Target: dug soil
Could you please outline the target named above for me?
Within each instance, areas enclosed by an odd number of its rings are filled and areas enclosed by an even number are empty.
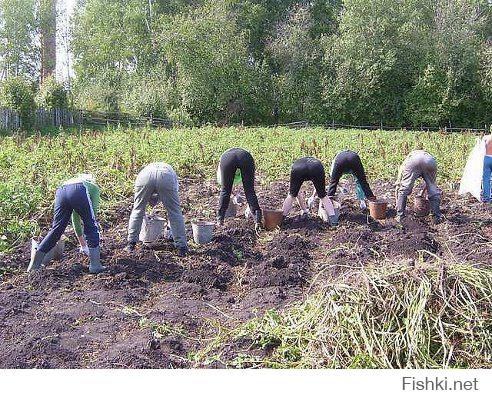
[[[62,260],[50,263],[42,272],[32,275],[25,273],[30,253],[29,243],[20,246],[12,254],[0,256],[0,268],[4,273],[0,281],[0,368],[133,368],[222,367],[221,361],[196,364],[193,355],[205,347],[216,335],[219,329],[230,328],[269,309],[281,310],[304,299],[306,295],[323,287],[323,283],[349,270],[387,261],[412,264],[417,260],[431,262],[444,259],[490,265],[492,257],[492,239],[491,209],[484,208],[473,199],[464,198],[445,188],[442,203],[444,222],[436,227],[428,218],[416,218],[411,210],[412,198],[410,198],[408,215],[402,227],[394,223],[393,190],[391,183],[380,181],[372,184],[376,195],[387,198],[390,204],[389,218],[381,223],[373,221],[351,196],[342,200],[340,226],[333,228],[312,213],[307,220],[300,220],[296,207],[278,230],[255,235],[252,221],[244,218],[244,208],[240,209],[236,218],[227,219],[224,226],[216,228],[212,243],[202,246],[192,245],[190,219],[212,219],[218,196],[218,188],[213,183],[182,179],[181,197],[190,240],[190,254],[183,258],[177,256],[171,242],[161,241],[151,249],[140,244],[132,255],[124,251],[126,232],[131,202],[126,202],[106,216],[102,229],[102,258],[110,273],[94,276],[87,273],[88,258],[79,253],[73,233],[68,229],[65,255]],[[269,184],[257,182],[260,204],[271,209],[279,209],[289,187],[283,182]],[[47,219],[43,233],[50,227]]]

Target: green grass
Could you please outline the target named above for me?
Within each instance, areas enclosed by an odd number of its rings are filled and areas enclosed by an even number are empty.
[[[213,179],[217,162],[222,152],[231,147],[242,147],[248,149],[255,157],[257,169],[267,181],[286,177],[293,161],[302,156],[315,156],[321,159],[328,170],[332,158],[339,150],[348,148],[359,151],[370,179],[394,179],[399,165],[409,151],[419,146],[435,155],[439,163],[438,178],[440,182],[459,179],[467,156],[474,142],[473,136],[461,134],[447,134],[400,131],[391,132],[347,130],[331,130],[316,128],[296,130],[285,128],[204,128],[165,130],[144,128],[140,129],[109,128],[103,131],[83,130],[72,130],[33,136],[19,135],[0,137],[0,251],[7,251],[12,247],[38,232],[40,217],[49,218],[56,188],[62,181],[81,172],[94,173],[102,189],[102,217],[116,203],[131,196],[134,179],[140,168],[151,161],[164,161],[174,166],[182,177],[186,175]]]

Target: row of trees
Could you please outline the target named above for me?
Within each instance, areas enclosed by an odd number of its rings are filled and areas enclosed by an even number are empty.
[[[190,124],[243,122],[249,124],[266,124],[308,119],[315,123],[338,122],[362,124],[422,125],[456,125],[479,126],[492,123],[492,0],[105,0],[79,0],[71,25],[71,49],[74,55],[76,80],[72,88],[77,107],[89,109],[127,112],[137,115],[164,117]],[[27,49],[24,76],[30,77]],[[11,0],[23,4],[48,0]]]
[[[217,122],[271,123],[307,119],[320,123],[334,120],[349,123],[412,125],[481,125],[492,122],[492,6],[490,0],[312,0],[308,1],[274,0],[116,0],[109,3],[104,0],[87,0],[77,10],[73,28],[73,50],[75,55],[77,80],[76,95],[82,107],[165,116],[194,123]]]

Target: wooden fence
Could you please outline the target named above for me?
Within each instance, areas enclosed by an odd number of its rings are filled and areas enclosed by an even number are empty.
[[[68,127],[78,125],[91,125],[102,126],[111,125],[134,126],[146,126],[172,128],[173,124],[171,120],[149,116],[137,117],[129,114],[116,112],[105,112],[81,110],[55,109],[51,110],[39,109],[35,111],[34,126],[37,129],[53,126],[61,126]],[[449,126],[440,127],[436,126],[405,127],[387,126],[382,124],[378,125],[359,125],[341,124],[334,122],[320,125],[314,124],[307,120],[274,125],[268,127],[283,126],[295,129],[313,127],[322,127],[334,129],[347,128],[370,130],[411,130],[451,132],[465,132],[475,134],[481,134],[488,133],[492,127],[486,126],[482,128],[453,127]],[[0,108],[0,131],[13,131],[22,129],[22,121],[20,117],[16,112],[6,108]],[[266,127],[260,125],[248,127]]]
[[[91,125],[99,125],[118,124],[126,126],[146,126],[172,128],[173,124],[171,120],[149,116],[142,116],[138,117],[125,113],[92,111],[80,110],[83,125],[84,124]]]
[[[39,129],[40,128],[55,126],[62,126],[67,127],[82,124],[81,112],[76,110],[60,109],[54,109],[50,110],[42,109],[36,109],[34,116],[34,127]],[[9,131],[21,130],[23,126],[22,119],[18,113],[8,108],[0,108],[0,130]]]
[[[36,109],[34,117],[34,128],[37,129],[53,126],[60,127],[58,126],[68,127],[78,125],[99,125],[118,124],[126,126],[146,126],[172,128],[172,122],[167,119],[151,117],[136,117],[129,114],[121,113],[114,113],[93,111],[81,110],[55,109],[51,110],[41,109]],[[21,130],[23,127],[22,119],[17,112],[7,108],[0,108],[0,131],[9,131]]]

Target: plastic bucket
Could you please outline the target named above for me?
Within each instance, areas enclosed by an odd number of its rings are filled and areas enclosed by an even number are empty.
[[[264,225],[265,229],[268,230],[273,230],[277,228],[280,224],[283,218],[283,212],[278,210],[273,210],[263,209]]]
[[[195,243],[200,245],[210,243],[213,237],[214,226],[214,222],[200,221],[192,222],[192,226],[193,236]]]
[[[165,224],[165,219],[157,216],[145,216],[143,220],[142,226],[139,237],[139,240],[145,243],[150,243],[155,242],[158,238],[162,236]]]
[[[45,256],[43,260],[43,266],[47,265],[53,260],[60,260],[62,259],[65,247],[65,241],[66,237],[62,236],[56,244]],[[31,245],[31,259],[33,258],[35,253],[37,250],[39,244],[32,238]]]
[[[373,219],[380,220],[385,219],[386,217],[386,213],[388,204],[386,201],[382,200],[378,200],[374,201],[369,201],[369,205],[370,215]]]
[[[422,196],[416,196],[414,199],[414,204],[413,208],[416,215],[422,217],[429,215],[430,211],[430,203],[428,199],[426,197]]]
[[[318,215],[323,221],[328,222],[330,221],[328,213],[320,201],[318,211]],[[341,204],[335,201],[332,201],[334,207],[335,215],[335,221],[338,222],[340,214],[340,212]]]

